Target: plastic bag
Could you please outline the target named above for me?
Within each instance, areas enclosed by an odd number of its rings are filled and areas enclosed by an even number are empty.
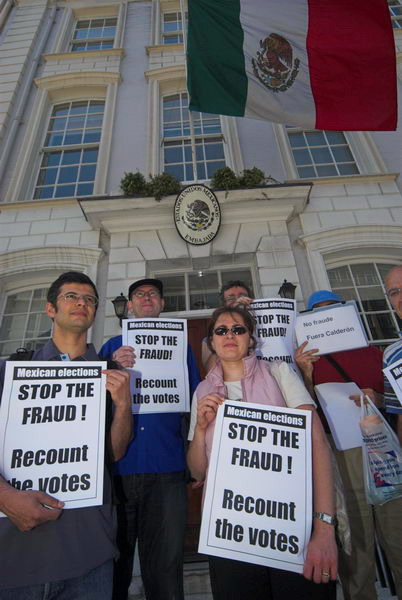
[[[382,504],[402,496],[402,450],[398,438],[389,425],[367,395],[361,397],[361,415],[362,419],[359,423],[363,440],[362,447],[364,478],[366,497],[369,504]]]

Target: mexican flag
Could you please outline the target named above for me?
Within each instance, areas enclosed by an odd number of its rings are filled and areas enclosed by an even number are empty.
[[[397,117],[396,90],[396,62],[394,38],[387,0],[189,0],[189,15],[187,57],[187,76],[191,110],[217,114],[249,117],[308,128],[335,130],[395,130]]]

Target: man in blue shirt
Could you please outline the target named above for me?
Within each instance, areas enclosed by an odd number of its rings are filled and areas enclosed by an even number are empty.
[[[186,518],[185,451],[180,413],[137,414],[134,421],[134,437],[125,455],[115,466],[115,480],[118,498],[118,530],[117,541],[121,556],[115,565],[114,600],[126,600],[132,575],[134,554],[137,540],[138,545],[142,577],[147,600],[183,600],[183,547]],[[155,279],[143,279],[130,284],[128,310],[136,318],[159,317],[164,305],[162,281]],[[101,349],[101,356],[112,358],[122,366],[129,368],[135,364],[135,350],[131,347],[122,345],[122,336],[116,336],[108,341]],[[191,396],[200,380],[198,370],[190,347],[188,347],[188,365]]]

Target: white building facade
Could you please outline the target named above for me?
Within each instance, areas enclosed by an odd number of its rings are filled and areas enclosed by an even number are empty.
[[[125,197],[119,186],[125,172],[140,172],[147,176],[168,171],[187,184],[196,180],[191,161],[181,10],[177,0],[0,0],[0,356],[6,357],[18,347],[37,347],[49,336],[50,322],[42,315],[46,288],[62,271],[80,269],[96,281],[102,299],[91,337],[97,347],[121,330],[110,301],[138,278],[155,276],[164,280],[168,315],[187,318],[201,329],[194,339],[203,335],[202,324],[219,301],[217,292],[224,281],[240,278],[252,284],[256,297],[276,296],[284,278],[296,285],[296,297],[301,309],[312,290],[331,287],[346,299],[356,298],[371,342],[382,345],[395,339],[398,325],[383,292],[383,276],[389,266],[402,262],[402,147],[401,132],[331,132],[305,131],[267,122],[194,114],[198,181],[208,183],[215,169],[227,165],[237,173],[256,165],[279,183],[263,188],[216,192],[222,210],[222,224],[214,241],[202,246],[189,245],[178,236],[173,219],[174,196],[165,197],[158,203],[151,197]],[[402,83],[402,6],[399,0],[389,0],[397,50],[399,90]]]

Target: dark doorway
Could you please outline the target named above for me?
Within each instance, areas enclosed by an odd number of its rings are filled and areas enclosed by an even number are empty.
[[[199,555],[197,551],[201,518],[201,503],[203,486],[194,488],[193,484],[189,483],[187,487],[188,507],[188,513],[185,543],[185,562],[190,562],[206,560],[205,556]],[[200,373],[202,378],[205,377],[205,372],[202,366],[201,359],[201,347],[203,338],[207,336],[207,330],[209,319],[194,319],[187,322],[188,328],[188,340],[194,353]]]

